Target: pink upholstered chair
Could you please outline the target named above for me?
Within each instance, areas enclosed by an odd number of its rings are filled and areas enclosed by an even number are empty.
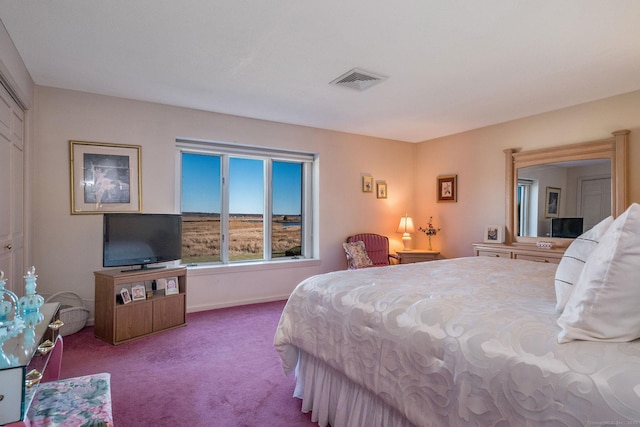
[[[352,243],[362,241],[364,245],[367,254],[372,263],[369,267],[387,266],[391,264],[391,259],[399,260],[397,255],[389,253],[389,242],[388,237],[372,233],[362,233],[347,237],[347,243]],[[358,265],[347,250],[346,253],[348,264],[348,269],[354,269],[361,268],[363,267]]]

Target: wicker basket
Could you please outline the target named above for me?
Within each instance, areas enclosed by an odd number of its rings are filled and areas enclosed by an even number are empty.
[[[52,295],[44,302],[60,302],[59,317],[64,324],[59,330],[60,335],[65,336],[78,332],[85,327],[89,315],[89,311],[84,305],[82,298],[77,293],[66,291],[62,291]],[[71,305],[63,304],[63,302],[67,302],[72,300],[79,305]]]

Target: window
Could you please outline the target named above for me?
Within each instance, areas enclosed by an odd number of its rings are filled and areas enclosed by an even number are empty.
[[[518,236],[529,236],[532,228],[530,222],[531,197],[533,181],[519,178],[517,188],[517,201],[518,223],[519,224],[518,231]]]
[[[183,264],[225,263],[313,258],[312,172],[317,157],[313,154],[227,144],[184,141],[178,141],[177,145],[181,170],[180,176],[181,210],[183,217]]]

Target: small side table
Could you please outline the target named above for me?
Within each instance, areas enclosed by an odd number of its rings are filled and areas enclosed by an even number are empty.
[[[440,252],[438,251],[427,250],[423,250],[415,249],[417,250],[400,251],[396,251],[399,257],[400,264],[406,264],[410,263],[423,262],[435,260],[439,258]]]

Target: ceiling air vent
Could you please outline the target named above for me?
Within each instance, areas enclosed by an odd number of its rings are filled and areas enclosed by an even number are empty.
[[[358,68],[354,68],[329,83],[332,85],[343,86],[362,91],[388,78],[387,77],[379,74],[374,73]]]

